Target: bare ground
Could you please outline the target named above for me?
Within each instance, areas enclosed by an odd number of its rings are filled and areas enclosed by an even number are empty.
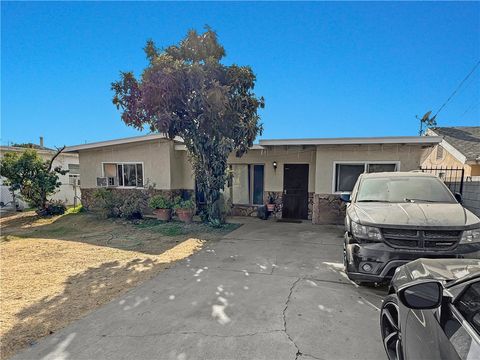
[[[200,249],[205,241],[217,239],[235,228],[235,224],[219,229],[212,229],[200,224],[161,223],[154,220],[145,220],[134,223],[119,220],[99,219],[95,214],[81,213],[43,219],[38,218],[33,211],[5,216],[0,219],[0,296],[1,306],[0,333],[1,339],[0,356],[3,360],[20,349],[80,318],[99,306],[108,302],[135,286],[159,273],[173,262],[187,257]]]

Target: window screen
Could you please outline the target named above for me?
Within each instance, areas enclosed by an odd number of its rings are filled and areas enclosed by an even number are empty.
[[[352,191],[355,184],[360,174],[362,174],[365,170],[365,164],[336,164],[336,172],[335,191],[339,191],[339,192],[343,191],[347,192],[348,191]]]

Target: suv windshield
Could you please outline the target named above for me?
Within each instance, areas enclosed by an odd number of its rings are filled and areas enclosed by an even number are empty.
[[[361,181],[356,200],[358,202],[391,202],[395,203],[402,202],[427,202],[450,203],[457,202],[450,192],[439,179],[432,177],[407,177],[393,176],[391,177],[365,178]]]

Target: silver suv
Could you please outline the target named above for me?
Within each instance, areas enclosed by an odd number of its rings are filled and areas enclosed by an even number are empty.
[[[480,259],[480,219],[461,205],[461,198],[459,194],[453,195],[448,188],[438,177],[428,173],[402,172],[387,172],[383,173],[361,174],[351,194],[342,194],[342,200],[348,202],[345,224],[344,260],[345,270],[349,278],[359,283],[368,283],[383,282],[389,280],[398,266],[419,258],[473,258]]]

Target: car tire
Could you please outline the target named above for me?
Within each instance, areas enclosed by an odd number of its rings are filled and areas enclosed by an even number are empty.
[[[397,296],[393,294],[386,297],[382,303],[380,315],[380,326],[382,341],[388,360],[404,360],[401,339],[401,334],[399,314],[398,300]]]

